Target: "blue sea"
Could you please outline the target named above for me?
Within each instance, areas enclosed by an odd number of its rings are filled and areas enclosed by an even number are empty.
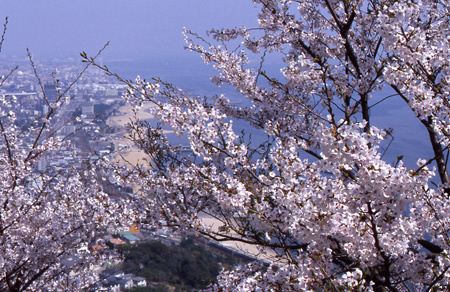
[[[245,99],[230,86],[218,87],[209,80],[216,72],[211,65],[205,65],[200,58],[174,59],[156,59],[141,61],[120,61],[106,63],[110,69],[125,78],[134,80],[138,75],[147,80],[157,77],[169,82],[184,90],[196,95],[209,97],[219,94],[224,94],[233,102],[244,105],[248,104]],[[403,155],[403,161],[409,168],[415,168],[418,157],[427,159],[433,157],[432,150],[428,140],[428,135],[424,127],[415,117],[405,102],[398,97],[395,96],[371,108],[372,125],[385,129],[392,128],[394,138],[383,157],[387,162],[395,163],[398,156]],[[243,130],[247,135],[251,133],[252,143],[256,146],[265,141],[267,137],[263,131],[254,129],[250,124],[242,121],[235,121],[235,126],[239,132]],[[373,96],[371,100],[373,104],[394,92],[387,90]],[[277,64],[271,64],[268,69],[274,74],[280,74]],[[179,140],[173,135],[168,138],[183,144],[188,142],[184,139]],[[387,147],[387,141],[382,146]],[[156,124],[155,120],[150,123]]]

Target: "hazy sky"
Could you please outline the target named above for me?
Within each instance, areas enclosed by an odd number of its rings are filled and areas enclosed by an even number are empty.
[[[185,27],[202,34],[209,28],[231,27],[245,25],[255,26],[257,12],[251,0],[75,0],[71,1],[61,0],[0,0],[1,9],[0,15],[3,19],[8,15],[9,21],[3,52],[6,56],[25,56],[25,51],[28,47],[35,55],[43,58],[52,57],[64,57],[69,56],[76,57],[83,51],[93,54],[109,40],[110,46],[103,55],[103,59],[145,59],[157,56],[165,57],[175,55],[185,54],[183,49],[184,43],[181,29]]]

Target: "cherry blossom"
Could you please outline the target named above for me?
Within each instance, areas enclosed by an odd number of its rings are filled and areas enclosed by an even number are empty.
[[[36,116],[33,123],[24,128],[14,111],[21,108],[14,96],[4,95],[0,96],[0,257],[0,291],[79,291],[92,289],[99,281],[97,271],[102,265],[119,260],[118,255],[99,255],[89,251],[88,246],[102,232],[108,227],[114,228],[132,218],[132,213],[122,205],[111,201],[97,181],[99,174],[95,167],[83,169],[79,168],[64,169],[56,171],[37,171],[38,162],[67,144],[64,138],[56,134],[54,118],[69,102],[65,95],[69,88],[62,90],[45,115]],[[36,78],[41,82],[29,53],[31,64],[35,70]]]
[[[109,166],[123,181],[141,187],[135,195],[140,202],[144,220],[192,231],[218,241],[233,241],[257,247],[268,259],[222,272],[209,291],[447,291],[450,287],[449,234],[449,178],[447,167],[450,139],[449,73],[450,5],[442,0],[351,1],[329,0],[296,1],[278,0],[254,0],[259,8],[259,27],[212,29],[208,38],[185,29],[187,49],[197,53],[218,71],[211,79],[216,85],[231,84],[250,106],[237,107],[224,95],[204,99],[185,92],[161,80],[129,82],[125,98],[134,103],[150,102],[156,104],[152,111],[162,124],[170,126],[179,136],[186,136],[196,159],[184,156],[178,147],[169,142],[161,129],[152,129],[147,123],[136,121],[130,126],[130,136],[150,157],[149,164],[133,167]],[[407,167],[400,159],[396,162],[385,161],[382,148],[388,146],[392,131],[375,126],[370,113],[386,98],[403,100],[426,130],[433,157],[418,157],[416,168]],[[255,145],[234,127],[237,120],[244,120],[267,135],[266,143]],[[271,74],[265,62],[268,53],[281,58],[280,74]],[[206,223],[205,216],[216,220],[216,228]],[[396,92],[391,97],[385,93],[388,89]],[[157,94],[165,96],[168,100],[156,99]]]

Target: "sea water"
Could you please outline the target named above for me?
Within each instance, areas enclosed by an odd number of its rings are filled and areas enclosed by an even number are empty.
[[[155,59],[140,61],[118,61],[107,64],[110,69],[125,78],[133,80],[139,75],[149,81],[153,78],[158,77],[193,95],[209,98],[213,96],[223,94],[238,106],[247,106],[251,104],[232,87],[226,85],[219,87],[211,82],[210,77],[218,73],[210,66],[206,65],[196,58],[178,59]],[[379,150],[386,162],[394,164],[399,156],[403,156],[403,162],[410,168],[416,168],[418,158],[429,159],[433,156],[426,129],[414,115],[411,110],[399,96],[393,96],[374,106],[370,109],[371,119],[371,125],[384,129],[392,129],[394,139],[383,141]],[[247,137],[251,134],[251,142],[254,148],[268,139],[263,130],[255,128],[246,121],[234,120],[234,128],[237,133],[244,131]],[[389,89],[371,96],[370,104],[374,104],[388,96],[394,94]],[[186,137],[179,138],[172,134],[168,134],[168,139],[175,143],[189,145]],[[270,68],[275,75],[280,66],[272,63]],[[151,125],[156,126],[157,120],[148,120]],[[281,77],[280,73],[277,78]]]

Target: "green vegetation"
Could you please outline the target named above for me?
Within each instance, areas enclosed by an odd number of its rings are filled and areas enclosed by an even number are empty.
[[[132,273],[146,278],[148,282],[168,283],[172,286],[175,286],[177,291],[188,291],[205,288],[207,284],[214,280],[222,268],[231,267],[237,262],[231,255],[225,255],[221,253],[214,253],[197,244],[191,239],[185,239],[178,245],[166,245],[158,241],[153,241],[134,246],[124,246],[120,248],[121,253],[126,257],[121,269],[127,273]],[[163,286],[159,288],[154,288],[148,287],[140,291],[166,291],[167,287]]]

